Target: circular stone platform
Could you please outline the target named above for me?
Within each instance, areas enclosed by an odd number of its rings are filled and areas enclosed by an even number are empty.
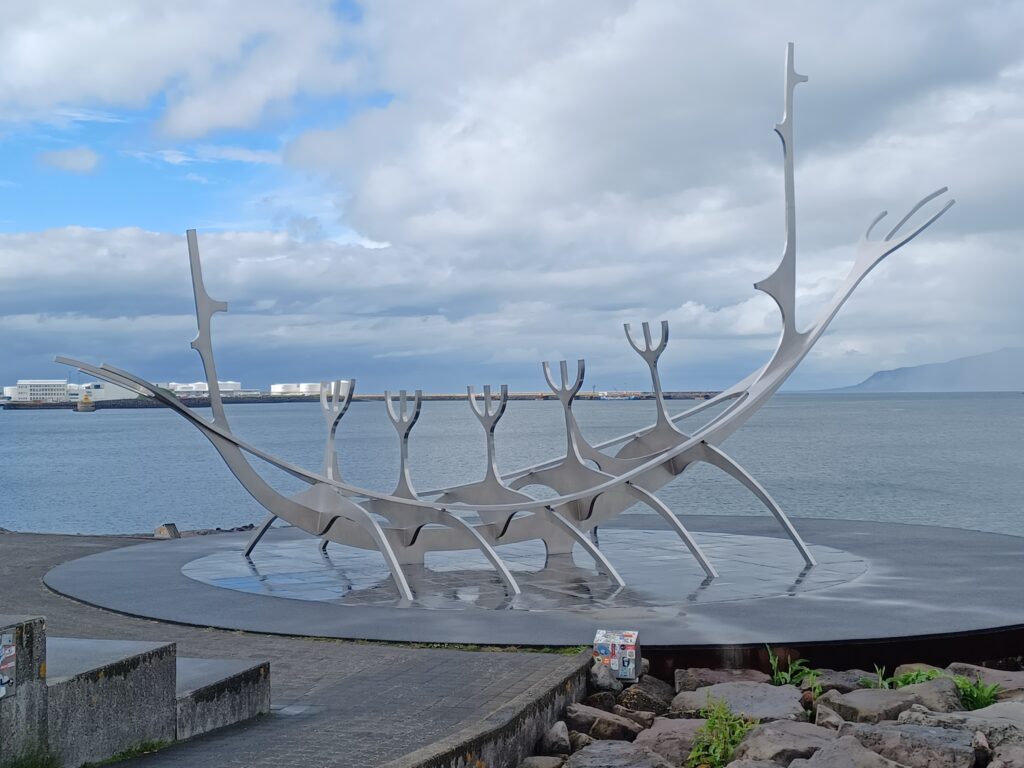
[[[510,596],[483,557],[475,552],[432,553],[423,567],[405,567],[417,599],[410,605],[400,600],[379,554],[336,545],[321,554],[315,540],[291,528],[272,529],[249,561],[240,556],[247,534],[221,534],[124,547],[61,564],[44,577],[50,589],[87,603],[133,615],[186,624],[278,634],[399,641],[512,645],[575,645],[589,643],[596,628],[617,627],[639,630],[644,647],[676,648],[880,642],[997,633],[1024,628],[1024,538],[941,527],[807,519],[794,521],[820,563],[809,569],[770,518],[698,516],[684,520],[721,575],[709,581],[676,537],[649,516],[626,516],[599,530],[600,546],[628,584],[617,590],[581,551],[545,561],[542,544],[535,542],[498,548],[522,587],[522,595]]]

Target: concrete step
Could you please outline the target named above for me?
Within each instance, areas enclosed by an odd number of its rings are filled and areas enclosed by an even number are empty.
[[[255,662],[251,660],[225,659],[207,659],[179,657],[177,661],[176,696],[176,738],[181,741],[270,712],[270,681],[269,662]]]
[[[51,750],[62,756],[65,765],[76,766],[86,762],[98,762],[145,742],[172,742],[176,736],[176,649],[173,643],[80,639],[48,637],[46,641],[48,734]]]

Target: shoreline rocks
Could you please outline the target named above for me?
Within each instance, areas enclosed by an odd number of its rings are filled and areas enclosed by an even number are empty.
[[[625,688],[598,664],[590,669],[588,697],[567,707],[564,718],[545,732],[537,744],[538,755],[521,763],[519,768],[666,768],[686,765],[696,742],[708,723],[699,716],[709,702],[724,702],[733,714],[748,718],[753,724],[738,743],[727,768],[1024,768],[1024,672],[953,663],[933,679],[896,688],[868,687],[880,677],[861,670],[819,670],[816,680],[799,685],[772,685],[768,676],[756,670],[676,669],[672,685],[647,673]],[[996,703],[971,711],[966,710],[952,674],[1001,686]],[[898,677],[937,670],[927,664],[898,666],[897,673],[881,682],[894,686]]]

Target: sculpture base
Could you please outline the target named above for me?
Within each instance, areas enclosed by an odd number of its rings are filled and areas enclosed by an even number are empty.
[[[581,552],[546,560],[540,544],[521,544],[502,549],[524,593],[510,597],[486,562],[474,552],[435,553],[408,574],[417,598],[412,605],[400,602],[379,554],[332,545],[324,557],[315,541],[292,529],[273,529],[248,563],[240,554],[245,535],[224,534],[125,547],[65,563],[47,573],[45,583],[57,592],[91,604],[129,614],[179,623],[276,634],[414,642],[541,646],[589,644],[597,628],[637,629],[645,650],[699,653],[771,645],[858,647],[897,643],[950,645],[953,639],[1020,638],[1024,624],[1024,538],[938,527],[839,520],[800,520],[797,524],[820,564],[807,570],[794,547],[767,518],[694,516],[685,520],[722,576],[709,582],[678,540],[648,515],[625,516],[599,531],[601,548],[628,583],[617,591]]]

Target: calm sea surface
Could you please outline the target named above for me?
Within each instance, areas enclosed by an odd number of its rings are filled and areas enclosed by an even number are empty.
[[[791,395],[778,395],[722,446],[760,480],[790,515],[936,524],[1024,535],[1024,394],[892,395]],[[265,514],[233,478],[210,445],[192,427],[165,409],[78,412],[66,411],[0,411],[0,527],[26,531],[102,533],[150,531],[163,522],[175,522],[179,528],[232,527],[261,520]],[[479,479],[484,470],[482,430],[464,402],[427,402],[411,439],[412,472],[417,488],[424,489]],[[317,470],[322,462],[323,419],[318,404],[227,405],[232,428],[243,438],[286,459]],[[342,422],[339,441],[343,476],[349,481],[378,490],[392,491],[397,473],[397,440],[381,403],[354,403]],[[557,402],[512,402],[497,431],[499,467],[506,471],[564,453],[564,432]],[[659,494],[677,513],[766,514],[753,497],[728,478],[705,465],[687,471]],[[641,401],[578,402],[574,409],[588,439],[597,442],[646,425],[653,420],[653,403]],[[282,490],[300,490],[301,483],[268,468],[270,480]],[[669,407],[679,411],[693,404],[675,400]]]

